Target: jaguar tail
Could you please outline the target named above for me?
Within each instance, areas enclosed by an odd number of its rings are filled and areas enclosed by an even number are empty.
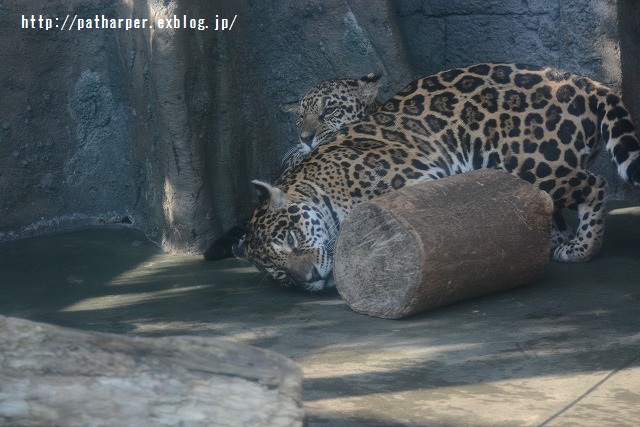
[[[610,153],[617,168],[618,174],[625,180],[633,185],[640,187],[640,143],[630,114],[618,96],[612,93],[608,93],[599,106],[598,111],[600,132],[606,144],[606,149]]]

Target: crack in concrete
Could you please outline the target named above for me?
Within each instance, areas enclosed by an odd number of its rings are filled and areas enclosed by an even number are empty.
[[[567,412],[594,392],[613,377],[640,360],[640,352],[635,356],[630,359],[620,367],[612,371],[572,402],[553,415],[538,426],[539,427],[544,427]]]

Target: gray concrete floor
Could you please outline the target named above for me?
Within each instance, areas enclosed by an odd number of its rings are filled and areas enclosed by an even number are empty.
[[[304,371],[304,399],[310,426],[636,426],[640,421],[640,208],[615,203],[609,215],[604,246],[595,260],[581,265],[550,263],[540,280],[522,288],[459,303],[403,320],[384,320],[352,313],[336,294],[313,295],[269,284],[251,267],[239,259],[205,263],[200,257],[164,255],[135,230],[124,228],[91,229],[0,244],[0,314],[84,329],[145,336],[188,334],[218,336],[280,352],[294,359]]]

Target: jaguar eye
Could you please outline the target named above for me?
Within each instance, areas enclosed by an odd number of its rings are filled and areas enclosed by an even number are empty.
[[[323,115],[326,116],[330,116],[336,113],[337,112],[337,108],[335,107],[330,107],[325,109]]]
[[[289,246],[289,247],[293,249],[294,248],[297,246],[297,240],[293,231],[289,231],[287,235],[287,243]]]

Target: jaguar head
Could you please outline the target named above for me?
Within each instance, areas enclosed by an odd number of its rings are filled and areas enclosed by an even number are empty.
[[[330,135],[347,125],[359,120],[377,109],[380,104],[377,98],[380,82],[381,73],[370,73],[359,79],[334,79],[323,82],[309,90],[299,102],[285,104],[283,109],[296,115],[297,119],[296,123],[299,137],[299,150],[308,153]]]
[[[254,211],[245,235],[233,248],[234,255],[247,259],[259,270],[277,283],[287,286],[297,285],[311,291],[320,291],[335,286],[332,275],[333,259],[333,249],[337,232],[332,220],[315,205],[287,194],[278,188],[256,180],[253,184],[258,194],[260,204]]]

